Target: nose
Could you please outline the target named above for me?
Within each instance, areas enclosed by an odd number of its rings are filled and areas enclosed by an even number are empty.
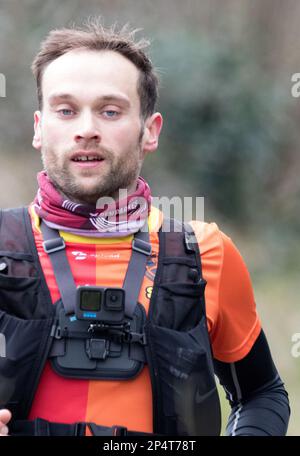
[[[84,112],[78,119],[78,127],[75,134],[74,139],[76,143],[84,141],[88,141],[92,140],[97,143],[100,142],[101,138],[99,127],[91,112]]]

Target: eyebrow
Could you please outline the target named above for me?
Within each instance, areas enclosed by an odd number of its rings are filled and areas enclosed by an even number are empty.
[[[131,104],[130,103],[129,99],[125,96],[117,94],[107,94],[96,98],[94,105],[95,104],[99,104],[105,102],[120,102],[125,105],[129,106]],[[63,101],[71,101],[75,102],[78,100],[73,95],[66,93],[53,93],[49,98],[49,103],[52,105],[58,102]]]

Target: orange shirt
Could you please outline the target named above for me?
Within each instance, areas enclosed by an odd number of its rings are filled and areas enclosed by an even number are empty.
[[[207,282],[205,294],[208,326],[215,358],[225,362],[232,362],[242,359],[249,352],[261,329],[256,310],[251,283],[247,269],[238,251],[230,239],[219,230],[216,224],[208,224],[201,222],[192,222],[200,247],[203,275]],[[34,400],[29,419],[42,418],[52,421],[68,423],[79,421],[87,421],[109,426],[114,425],[121,425],[137,431],[152,432],[152,396],[149,372],[146,365],[136,379],[121,381],[67,379],[55,373],[48,361],[44,370]],[[75,236],[68,233],[60,232],[66,243],[66,252],[76,285],[92,285],[112,287],[122,287],[131,253],[132,236],[119,239],[99,239]],[[139,302],[148,310],[158,256],[159,245],[157,232],[162,221],[162,214],[153,207],[149,219],[150,240],[152,245],[152,255],[148,262],[146,272],[139,296]],[[49,257],[43,250],[41,233],[39,229],[39,220],[31,206],[30,211],[35,240],[41,263],[54,304],[59,298],[59,292]]]

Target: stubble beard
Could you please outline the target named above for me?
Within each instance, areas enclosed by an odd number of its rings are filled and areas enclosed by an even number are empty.
[[[99,198],[106,197],[111,197],[117,200],[119,196],[119,189],[127,189],[131,187],[137,179],[141,168],[141,143],[139,138],[134,155],[131,150],[116,158],[114,153],[107,149],[101,150],[101,154],[105,157],[105,173],[100,169],[98,180],[94,178],[94,184],[86,186],[82,180],[92,174],[88,169],[82,171],[83,178],[75,177],[70,168],[69,158],[65,157],[62,163],[54,150],[49,147],[42,148],[42,160],[44,168],[49,178],[60,193],[65,197],[74,202],[82,204],[96,205]]]

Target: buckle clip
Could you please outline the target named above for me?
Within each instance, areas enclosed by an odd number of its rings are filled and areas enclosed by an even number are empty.
[[[128,435],[128,431],[126,427],[116,425],[110,426],[112,427],[102,426],[98,425],[94,423],[88,422],[86,425],[90,431],[93,436],[124,436]]]
[[[50,336],[57,340],[63,339],[62,338],[62,331],[60,326],[55,324],[52,327]]]
[[[53,239],[47,240],[42,243],[44,250],[47,254],[51,254],[58,251],[65,249],[65,242],[63,238],[61,237],[57,238],[55,238]]]
[[[185,246],[187,253],[194,253],[195,251],[195,245],[194,247],[195,240],[195,236],[194,236],[190,233],[187,231],[185,231],[184,236],[184,240]]]
[[[112,426],[113,436],[127,436],[128,434],[128,429],[126,427],[118,426]]]
[[[152,247],[150,243],[143,241],[144,240],[134,238],[132,242],[132,249],[140,253],[150,256],[152,251]]]
[[[89,359],[93,359],[104,360],[108,357],[109,353],[109,347],[110,345],[108,340],[104,339],[88,339],[86,343],[86,352],[89,358]]]
[[[142,345],[142,346],[146,346],[147,345],[147,341],[145,332],[141,333],[129,332],[125,334],[124,341],[128,343],[138,343]]]

